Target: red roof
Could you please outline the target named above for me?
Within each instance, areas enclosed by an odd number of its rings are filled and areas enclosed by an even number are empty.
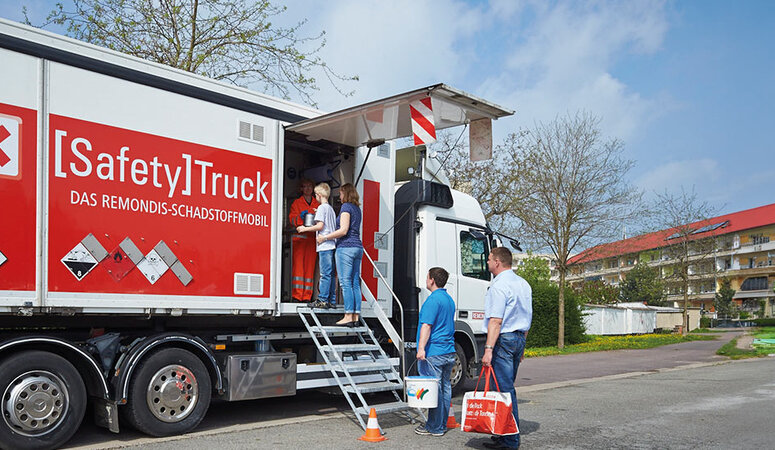
[[[574,264],[588,262],[621,255],[665,247],[668,243],[665,239],[675,233],[678,228],[671,228],[597,246],[588,249],[569,259],[568,264]],[[727,225],[716,229],[716,235],[721,235],[768,225],[775,223],[775,203],[768,205],[716,217],[696,223],[697,228],[708,225],[720,224],[728,221]],[[696,238],[701,238],[706,233],[699,233]]]

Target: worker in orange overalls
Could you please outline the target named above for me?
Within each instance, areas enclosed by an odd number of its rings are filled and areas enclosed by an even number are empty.
[[[291,282],[293,301],[309,302],[312,298],[314,277],[317,255],[316,247],[315,232],[293,234],[292,241],[292,277]],[[308,214],[315,214],[319,205],[313,194],[314,185],[312,181],[307,179],[302,179],[300,189],[302,195],[291,204],[289,216],[289,222],[293,228],[304,224],[304,217]]]

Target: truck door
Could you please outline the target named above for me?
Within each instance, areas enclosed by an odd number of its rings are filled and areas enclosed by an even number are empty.
[[[474,332],[481,331],[484,315],[484,297],[489,286],[491,275],[487,266],[487,260],[489,253],[489,242],[484,230],[456,223],[457,255],[458,266],[457,281],[458,294],[457,299],[458,310],[457,315],[458,319],[469,324]]]
[[[418,285],[424,288],[428,270],[433,267],[441,267],[448,271],[449,275],[445,288],[456,304],[456,311],[459,307],[459,293],[458,288],[459,258],[457,248],[456,227],[455,223],[439,220],[431,221],[427,220],[427,215],[420,216],[425,224],[420,233],[420,243],[418,247],[419,259],[417,278]],[[420,307],[430,293],[424,289],[422,289]]]
[[[0,72],[0,307],[40,306],[39,277],[38,239],[40,222],[38,216],[39,204],[39,176],[42,165],[38,144],[39,126],[41,61],[37,58],[0,48],[0,59],[3,68]]]
[[[390,290],[392,286],[393,263],[392,240],[387,232],[393,227],[394,197],[394,182],[393,169],[395,165],[395,154],[392,143],[385,143],[371,148],[365,146],[357,147],[355,157],[355,176],[361,175],[359,179],[354,180],[361,199],[362,216],[361,235],[364,251],[361,269],[361,277],[371,294],[388,317],[392,316],[392,296]],[[372,317],[373,314],[365,302],[362,310],[364,317]],[[377,271],[384,277],[388,284],[382,282]]]

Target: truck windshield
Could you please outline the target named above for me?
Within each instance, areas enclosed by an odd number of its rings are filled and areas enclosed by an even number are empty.
[[[490,280],[490,274],[488,270],[486,262],[488,257],[487,240],[486,236],[477,237],[470,232],[461,230],[460,236],[461,272],[463,276],[484,280]]]

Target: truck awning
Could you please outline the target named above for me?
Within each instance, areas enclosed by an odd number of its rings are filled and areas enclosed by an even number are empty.
[[[427,97],[431,98],[436,131],[484,118],[495,119],[511,115],[515,112],[443,84],[437,84],[431,86],[305,120],[286,126],[286,130],[306,135],[309,141],[324,140],[354,147],[364,145],[368,142],[382,139],[386,141],[412,135],[409,103]]]

